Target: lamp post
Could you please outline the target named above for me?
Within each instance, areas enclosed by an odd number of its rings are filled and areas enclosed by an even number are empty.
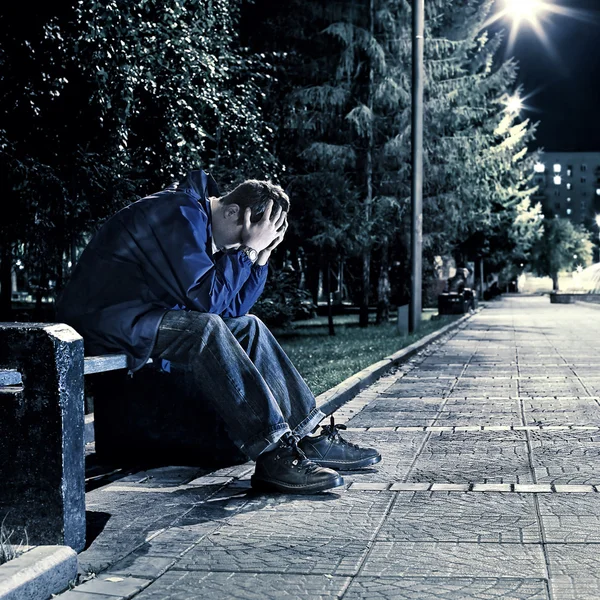
[[[411,292],[409,319],[410,332],[416,332],[421,324],[422,301],[422,202],[423,180],[423,75],[424,53],[424,0],[413,0],[412,27],[412,112],[411,135],[412,165],[411,200]]]
[[[600,262],[600,214],[597,214],[595,217],[596,225],[598,226],[599,230],[598,236],[599,246],[598,250],[599,252],[599,264]]]

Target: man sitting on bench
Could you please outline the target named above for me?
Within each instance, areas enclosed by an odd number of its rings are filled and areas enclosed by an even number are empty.
[[[211,175],[196,169],[180,182],[164,190],[134,202],[108,219],[85,248],[57,305],[57,317],[83,335],[86,351],[93,354],[126,353],[130,372],[140,369],[149,358],[179,364],[196,392],[198,402],[209,402],[225,423],[231,439],[257,465],[251,481],[254,488],[289,493],[313,493],[344,485],[338,471],[359,469],[381,461],[378,451],[346,442],[333,421],[313,436],[324,415],[316,406],[315,397],[269,330],[257,317],[247,314],[264,289],[271,252],[282,242],[288,226],[289,199],[282,188],[267,181],[247,180],[222,197]]]

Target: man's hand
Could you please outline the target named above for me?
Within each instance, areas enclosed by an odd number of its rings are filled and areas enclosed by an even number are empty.
[[[261,219],[255,223],[251,223],[251,209],[247,208],[244,215],[244,224],[242,232],[242,244],[250,247],[260,252],[269,249],[270,252],[278,243],[276,239],[284,237],[280,230],[285,234],[286,214],[278,204],[273,214],[274,201],[270,199]]]
[[[262,266],[266,265],[270,257],[272,251],[282,242],[288,227],[287,216],[285,214],[285,219],[283,225],[278,229],[279,234],[277,238],[265,249],[259,253],[257,261],[257,265]]]

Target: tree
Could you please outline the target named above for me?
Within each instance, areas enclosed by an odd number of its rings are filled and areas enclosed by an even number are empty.
[[[280,168],[269,150],[272,134],[262,121],[260,84],[270,67],[238,44],[236,30],[240,0],[218,0],[208,3],[174,0],[133,4],[115,0],[104,3],[82,0],[72,6],[49,4],[33,15],[27,5],[12,4],[2,8],[3,27],[0,36],[0,104],[6,118],[0,130],[0,165],[2,169],[2,198],[11,208],[0,225],[0,277],[4,310],[10,311],[10,274],[17,255],[22,258],[41,299],[54,286],[59,291],[65,278],[64,269],[77,258],[74,251],[105,218],[138,197],[163,187],[189,169],[200,166],[211,171],[224,186],[252,176],[277,178]]]
[[[539,276],[548,276],[552,278],[554,292],[559,291],[559,272],[564,271],[571,271],[580,266],[585,267],[592,263],[593,249],[593,244],[590,238],[590,233],[581,226],[574,226],[570,220],[557,217],[544,219],[543,228],[543,234],[533,248],[532,257],[532,268]]]

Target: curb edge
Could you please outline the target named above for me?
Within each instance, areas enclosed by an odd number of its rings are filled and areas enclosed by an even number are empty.
[[[53,594],[57,594],[67,590],[70,582],[76,578],[78,565],[76,552],[71,547],[60,545],[40,545],[32,549],[0,566],[0,600],[19,600],[25,598],[50,598]]]

